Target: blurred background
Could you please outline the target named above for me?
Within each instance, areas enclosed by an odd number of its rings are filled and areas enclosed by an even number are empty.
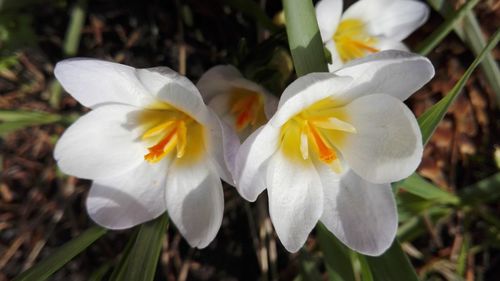
[[[104,59],[139,67],[168,66],[195,81],[210,67],[222,63],[234,64],[249,78],[262,84],[278,96],[295,76],[282,23],[280,1],[225,0],[209,1],[182,0],[122,1],[100,0],[13,0],[0,0],[0,281],[10,280],[92,225],[85,211],[84,201],[90,182],[63,175],[57,168],[52,155],[55,142],[67,126],[88,110],[64,92],[54,79],[53,70],[55,63],[67,57],[80,56]],[[500,50],[495,47],[489,68],[484,64],[475,72],[426,147],[419,172],[423,184],[435,185],[450,197],[424,197],[406,191],[404,181],[397,194],[400,222],[398,236],[422,280],[500,280],[500,158],[499,77],[495,77]],[[311,235],[304,249],[299,254],[288,254],[276,238],[267,214],[266,196],[251,204],[241,199],[233,188],[225,186],[225,215],[221,230],[212,244],[204,250],[191,249],[171,224],[160,257],[156,280],[328,280],[315,234]],[[500,1],[482,0],[457,28],[428,55],[436,69],[436,77],[407,102],[417,117],[449,92],[477,55],[476,40],[466,30],[475,30],[477,35],[487,38],[500,27]],[[109,233],[52,276],[50,280],[105,280],[135,229]],[[429,21],[405,41],[412,48],[433,32],[450,12],[461,5],[463,0],[428,1],[441,9],[432,11]]]

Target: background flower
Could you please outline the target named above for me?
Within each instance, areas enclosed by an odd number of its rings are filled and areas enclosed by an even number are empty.
[[[361,0],[354,3],[342,13],[343,0],[322,0],[316,4],[316,14],[321,35],[324,44],[331,54],[332,62],[329,66],[330,71],[336,70],[343,64],[351,60],[384,50],[409,50],[401,41],[427,21],[429,10],[425,4],[418,1],[408,0]]]

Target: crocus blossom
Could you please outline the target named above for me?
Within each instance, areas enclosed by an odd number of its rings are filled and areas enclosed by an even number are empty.
[[[55,70],[55,75],[64,88],[83,105],[92,109],[67,129],[57,143],[54,155],[61,170],[68,174],[93,181],[86,203],[87,210],[91,218],[100,225],[112,229],[125,229],[157,217],[167,210],[172,221],[191,246],[203,248],[211,242],[220,228],[223,214],[223,193],[220,177],[229,182],[233,182],[223,159],[222,127],[215,114],[205,105],[199,92],[189,80],[166,67],[139,69],[115,63],[91,59],[70,59],[57,63]]]
[[[322,39],[325,46],[330,52],[332,57],[332,64],[329,64],[330,71],[336,70],[343,64],[351,60],[384,50],[409,50],[401,41],[424,23],[428,19],[429,9],[425,4],[415,0],[359,0],[349,7],[342,14],[343,0],[322,0],[316,4],[316,15]]]
[[[265,89],[261,86],[243,77],[239,71],[234,67],[230,65],[218,65],[210,69],[204,73],[196,85],[207,103],[237,134],[243,140],[256,129],[265,124],[270,117],[274,114],[278,102],[277,98],[272,95]]]
[[[427,58],[401,51],[384,51],[349,63],[334,73],[313,73],[299,78],[288,86],[280,99],[277,111],[267,124],[258,129],[242,144],[236,158],[235,174],[238,190],[245,199],[253,202],[264,189],[268,190],[270,216],[278,236],[287,250],[295,252],[304,244],[308,235],[319,220],[348,247],[368,255],[379,255],[389,247],[395,236],[397,225],[397,214],[390,183],[403,179],[413,173],[420,162],[423,149],[421,135],[415,116],[402,102],[434,76],[434,70]]]
[[[234,142],[224,146],[227,147],[225,156],[228,167],[234,167],[234,158],[240,143],[258,128],[266,123],[276,110],[278,100],[264,88],[256,83],[244,78],[240,72],[233,66],[229,65],[219,65],[213,67],[204,73],[196,85],[205,101],[217,114],[227,127],[225,132],[232,135],[223,139]],[[235,135],[239,136],[240,142],[235,142]]]

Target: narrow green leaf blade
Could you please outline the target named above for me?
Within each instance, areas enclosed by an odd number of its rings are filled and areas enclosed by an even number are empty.
[[[424,56],[431,52],[448,34],[452,31],[454,26],[479,2],[479,0],[469,0],[457,11],[450,17],[446,19],[444,23],[439,26],[431,35],[419,44],[418,44],[416,48],[416,52]]]
[[[500,199],[500,172],[499,172],[470,186],[463,189],[458,193],[459,196],[463,205],[468,205],[478,203],[485,203],[494,201]]]
[[[162,244],[165,237],[168,224],[168,216],[166,213],[154,220],[141,225],[134,243],[126,258],[127,260],[127,265],[125,268],[125,273],[120,280],[131,280],[152,281],[154,278],[158,261],[162,247]]]
[[[500,38],[500,30],[497,30],[487,45],[469,67],[461,78],[449,93],[437,103],[419,117],[418,122],[422,132],[422,136],[424,144],[427,142],[439,123],[443,118],[449,107],[454,101],[465,85],[467,81],[476,67],[493,48],[497,45]]]
[[[59,248],[47,258],[21,274],[13,280],[16,281],[41,281],[45,280],[58,270],[77,255],[83,251],[106,233],[107,230],[98,226],[94,226],[84,232],[79,236]]]
[[[395,281],[399,281],[403,280],[408,281],[418,281],[418,278],[411,263],[406,255],[402,250],[401,246],[396,239],[391,246],[383,255],[376,257],[365,256],[367,262],[371,269],[373,276],[373,280]]]
[[[454,31],[468,46],[477,57],[486,45],[486,41],[477,19],[473,11],[469,11],[466,15],[462,23],[454,26]],[[500,104],[500,70],[498,65],[492,54],[488,53],[481,64],[481,67],[485,74],[488,81],[497,97],[497,103]],[[430,6],[434,8],[438,12],[445,18],[448,18],[452,16],[454,11],[448,0],[427,0]]]
[[[11,110],[0,110],[0,136],[26,127],[37,125],[48,124],[63,120],[61,116],[57,114],[52,114],[43,112],[33,111]]]
[[[429,200],[434,200],[440,203],[458,204],[459,200],[457,196],[443,190],[426,180],[419,175],[415,173],[400,183],[400,187],[409,192],[422,198]]]
[[[313,3],[309,0],[283,0],[284,11],[285,11],[286,26],[289,44],[293,60],[297,75],[300,76],[313,72],[327,72],[328,70],[323,50],[323,45],[316,18]]]
[[[331,280],[340,281],[348,281],[355,280],[353,269],[349,255],[350,250],[346,247],[333,235],[332,235],[324,225],[319,222],[316,228],[317,234],[317,238],[321,249],[323,253],[326,267]]]

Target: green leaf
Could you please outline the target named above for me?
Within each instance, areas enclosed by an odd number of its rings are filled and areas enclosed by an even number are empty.
[[[460,197],[462,205],[468,205],[480,203],[486,203],[494,201],[500,199],[500,172],[493,175],[459,191],[458,196]]]
[[[328,70],[323,50],[323,46],[315,14],[314,6],[310,0],[283,0],[284,11],[285,11],[286,26],[289,44],[293,60],[297,75],[300,76],[313,72],[327,72]]]
[[[404,190],[420,197],[431,201],[435,201],[441,203],[447,203],[455,205],[459,203],[459,198],[452,194],[443,190],[429,182],[417,174],[415,173],[409,177],[401,182],[400,185]]]
[[[307,251],[303,250],[301,250],[299,254],[300,268],[300,273],[295,279],[294,277],[294,281],[312,281],[321,280],[321,274],[318,269],[318,259],[311,256]]]
[[[478,0],[469,0],[457,11],[450,17],[446,19],[444,23],[439,26],[431,35],[419,44],[418,44],[416,48],[416,52],[424,56],[431,52],[448,34],[452,31],[454,26],[480,1]]]
[[[427,142],[439,123],[443,118],[449,107],[454,101],[465,85],[474,70],[477,66],[484,58],[497,44],[500,38],[500,30],[497,30],[489,42],[478,56],[469,67],[461,78],[453,88],[447,95],[418,118],[418,122],[422,132],[422,136],[424,144]]]
[[[401,246],[397,240],[395,240],[389,249],[382,255],[378,257],[374,257],[366,256],[366,260],[372,272],[374,280],[393,281],[418,281],[418,278],[408,258],[402,250]]]
[[[45,280],[58,270],[77,255],[83,251],[106,233],[107,230],[98,226],[94,226],[84,232],[80,235],[58,249],[47,258],[21,274],[13,280],[16,281],[41,281]]]
[[[46,124],[57,122],[62,120],[62,117],[60,115],[47,113],[43,112],[30,111],[12,110],[0,110],[0,135],[4,135],[13,131],[24,128],[30,126]]]
[[[365,256],[364,256],[360,254],[356,254],[357,257],[360,263],[361,268],[361,280],[364,281],[376,281],[373,277],[372,273]]]
[[[169,220],[168,219],[168,215],[166,213],[155,220],[142,224],[134,241],[132,246],[129,251],[126,250],[122,259],[124,259],[126,266],[122,267],[123,272],[117,274],[117,280],[128,280],[132,281],[136,280],[147,281],[152,281],[154,278],[162,246]]]
[[[486,41],[477,19],[473,11],[469,11],[465,17],[462,23],[454,26],[455,33],[463,40],[477,57],[479,55],[486,45]],[[497,103],[500,104],[500,70],[496,61],[492,54],[488,53],[481,65],[488,81],[497,97]],[[427,0],[428,3],[445,18],[452,17],[454,10],[448,0]]]
[[[316,228],[317,234],[317,238],[321,249],[323,253],[326,267],[331,280],[340,281],[348,281],[355,280],[354,275],[353,269],[349,255],[349,249],[345,246],[333,235],[329,231],[323,224],[319,223]]]

